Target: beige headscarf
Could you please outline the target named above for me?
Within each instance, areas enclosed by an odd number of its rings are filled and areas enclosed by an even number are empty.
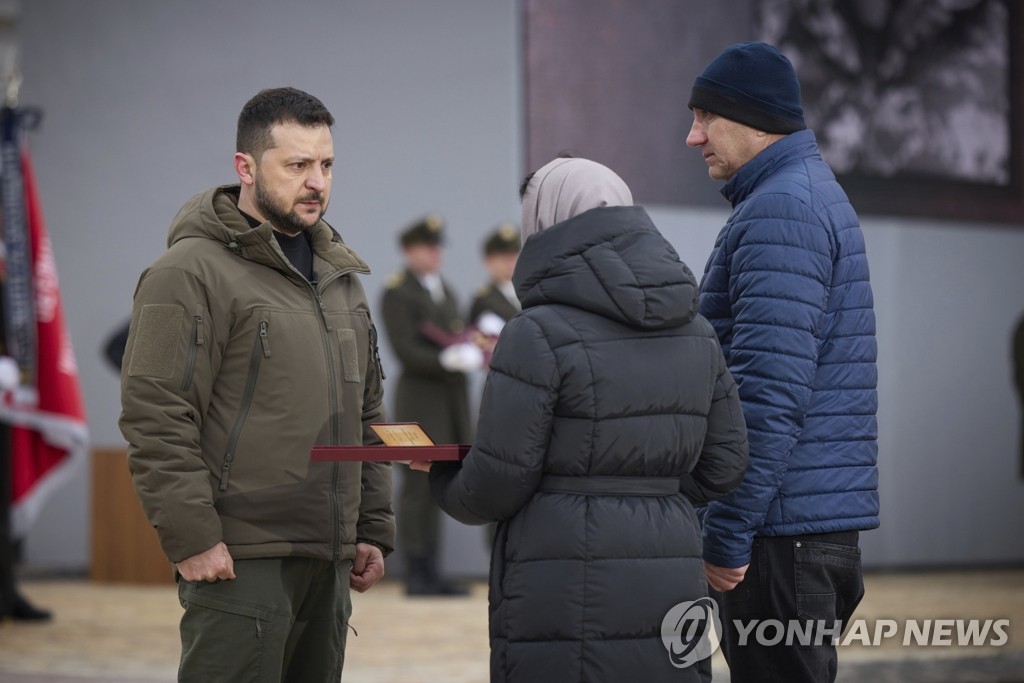
[[[521,230],[523,241],[534,234],[591,209],[608,206],[633,206],[633,200],[629,189],[621,178],[605,166],[587,159],[575,158],[558,158],[542,167],[530,179],[523,197]]]

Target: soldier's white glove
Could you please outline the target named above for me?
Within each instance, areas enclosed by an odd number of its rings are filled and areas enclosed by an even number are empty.
[[[490,311],[486,311],[477,319],[476,326],[479,332],[487,336],[495,337],[499,336],[506,322],[498,315]]]
[[[484,361],[484,356],[482,351],[476,344],[465,342],[446,347],[441,353],[439,359],[440,363],[444,369],[450,372],[460,372],[467,373],[482,369]]]

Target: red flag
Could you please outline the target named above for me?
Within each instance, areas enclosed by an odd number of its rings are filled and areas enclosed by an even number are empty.
[[[24,535],[37,516],[49,495],[63,483],[71,472],[74,462],[85,457],[88,444],[88,432],[74,355],[65,325],[55,261],[45,226],[33,169],[27,150],[23,147],[21,153],[21,165],[27,224],[31,246],[33,286],[37,347],[34,386],[23,387],[8,397],[0,408],[0,418],[12,425],[11,438],[12,489],[11,496],[11,533],[16,538]]]

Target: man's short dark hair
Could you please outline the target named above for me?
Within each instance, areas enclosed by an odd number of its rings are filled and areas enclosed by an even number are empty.
[[[324,126],[331,127],[334,123],[335,119],[319,99],[303,91],[294,88],[286,87],[262,90],[245,104],[238,118],[236,145],[236,151],[249,154],[258,160],[266,150],[272,147],[274,143],[271,132],[274,125],[291,122],[310,127]]]

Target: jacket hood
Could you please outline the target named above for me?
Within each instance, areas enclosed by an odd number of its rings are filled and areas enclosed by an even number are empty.
[[[198,194],[186,203],[172,221],[168,235],[168,247],[188,238],[201,238],[215,240],[242,257],[289,273],[288,262],[273,235],[273,228],[268,221],[253,229],[238,208],[240,184],[216,187]],[[321,220],[309,230],[313,252],[336,270],[369,273],[368,265],[343,242],[339,234],[325,221]]]
[[[524,308],[546,304],[561,304],[585,310],[636,328],[657,329],[676,327],[692,321],[697,311],[697,283],[692,273],[657,229],[643,208],[631,206],[592,209],[534,235],[527,240],[518,260],[513,278],[517,294]]]

